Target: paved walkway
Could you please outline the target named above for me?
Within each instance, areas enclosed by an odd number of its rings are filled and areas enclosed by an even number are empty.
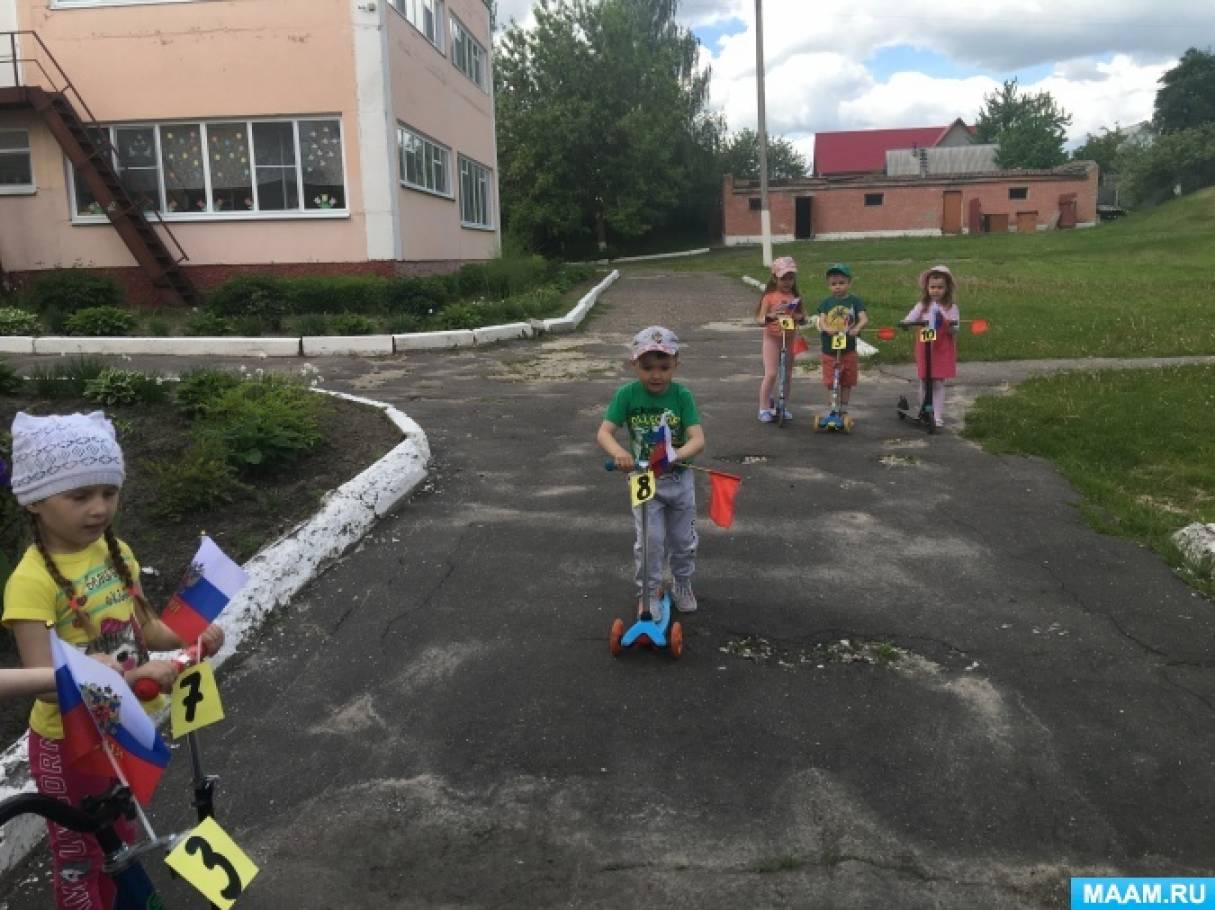
[[[854,398],[854,435],[814,435],[806,398],[823,401],[821,386],[795,379],[796,422],[784,431],[754,421],[760,339],[740,321],[755,304],[752,291],[722,277],[648,274],[620,280],[578,334],[472,351],[322,363],[327,385],[391,401],[426,427],[436,459],[428,486],[292,604],[220,678],[229,720],[202,738],[207,767],[221,773],[219,819],[263,868],[240,908],[431,907],[1065,907],[1071,874],[1211,874],[1215,845],[1215,613],[1147,550],[1089,531],[1076,514],[1074,493],[1046,463],[990,456],[952,433],[929,438],[896,421],[891,402],[915,384],[901,368],[866,372]],[[700,612],[688,621],[685,659],[637,652],[612,660],[605,641],[612,618],[628,614],[631,529],[621,479],[602,471],[593,436],[610,393],[624,378],[625,341],[648,322],[671,324],[687,344],[680,377],[698,394],[709,443],[707,462],[745,476],[732,529],[701,525]],[[155,821],[168,829],[190,822],[188,762],[181,749],[156,798]],[[47,906],[44,879],[0,897],[10,909]],[[964,363],[961,401],[987,371]],[[984,384],[1013,378],[1004,364]]]

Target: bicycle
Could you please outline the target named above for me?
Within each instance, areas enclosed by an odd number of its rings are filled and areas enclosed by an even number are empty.
[[[142,856],[154,850],[171,850],[181,835],[154,837],[130,846],[117,833],[113,825],[120,817],[134,819],[141,813],[129,787],[117,782],[105,793],[84,798],[79,809],[54,797],[33,793],[22,794],[0,801],[0,827],[19,815],[34,814],[70,830],[94,836],[100,846],[105,857],[102,871],[114,883],[116,890],[114,910],[145,910],[165,907],[142,863]]]

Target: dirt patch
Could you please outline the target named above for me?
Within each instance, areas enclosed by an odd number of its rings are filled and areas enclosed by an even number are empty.
[[[143,587],[153,605],[160,607],[167,601],[198,545],[198,534],[204,530],[231,556],[241,563],[316,511],[324,494],[349,480],[402,441],[400,433],[379,409],[324,395],[318,416],[325,441],[318,450],[294,464],[253,482],[244,498],[175,523],[151,515],[154,494],[149,467],[150,462],[172,460],[189,446],[189,424],[168,404],[146,404],[106,409],[118,428],[126,462],[127,476],[115,529],[141,561]],[[57,399],[51,402],[3,395],[0,399],[0,426],[7,430],[17,409],[46,414],[96,410],[94,402]],[[30,704],[22,699],[0,699],[0,749],[13,742],[25,730]],[[19,666],[11,635],[5,630],[0,631],[0,666]]]

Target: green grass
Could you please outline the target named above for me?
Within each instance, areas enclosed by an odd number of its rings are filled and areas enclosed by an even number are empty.
[[[828,262],[847,261],[855,271],[854,292],[868,304],[872,326],[893,324],[916,302],[918,272],[939,261],[949,264],[959,281],[959,304],[964,319],[978,317],[989,319],[993,330],[982,336],[963,335],[959,344],[959,360],[1000,360],[1102,356],[1125,357],[1215,354],[1215,187],[1092,229],[1017,234],[849,241],[808,241],[777,245],[774,255],[794,255],[801,268],[800,291],[808,301],[827,295],[822,272]],[[663,270],[712,271],[767,280],[757,248],[715,251],[709,255],[628,266]],[[878,343],[884,360],[905,360],[911,357],[911,336],[902,332],[896,342]]]
[[[979,398],[967,415],[964,435],[983,444],[988,451],[1038,456],[1052,460],[1084,498],[1083,514],[1098,530],[1146,543],[1176,567],[1182,563],[1169,535],[1190,522],[1215,522],[1215,366],[1181,366],[1156,369],[1074,372],[1028,380],[1008,396]],[[1211,583],[1190,579],[1209,594],[1215,592]]]

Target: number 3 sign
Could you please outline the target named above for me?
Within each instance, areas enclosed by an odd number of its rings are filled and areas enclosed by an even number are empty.
[[[228,910],[258,873],[258,868],[212,818],[207,818],[185,836],[166,858],[166,863],[217,907]]]

